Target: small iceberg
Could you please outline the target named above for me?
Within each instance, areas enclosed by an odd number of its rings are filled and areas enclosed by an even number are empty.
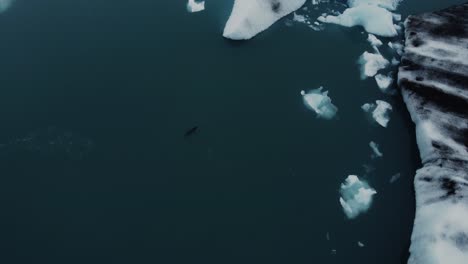
[[[345,181],[341,186],[340,192],[341,196],[339,200],[344,212],[349,219],[354,219],[360,214],[366,212],[370,207],[372,202],[373,196],[378,192],[369,186],[367,182],[361,180],[355,175],[349,175]]]
[[[389,181],[390,183],[394,183],[395,182],[401,177],[401,173],[397,173],[393,175],[392,175]]]
[[[366,51],[360,57],[358,61],[358,62],[361,66],[361,78],[364,79],[368,77],[373,77],[376,75],[378,71],[387,67],[390,63],[388,60],[384,58],[381,54],[377,53],[370,53]]]
[[[187,11],[191,13],[203,11],[205,8],[205,1],[188,0],[187,5]]]
[[[397,29],[393,22],[394,17],[392,12],[381,6],[389,6],[376,3],[380,1],[364,1],[350,0],[347,5],[351,6],[342,13],[336,16],[331,15],[323,16],[323,15],[318,18],[319,22],[336,24],[347,27],[361,26],[369,33],[385,37],[393,37],[398,35]]]
[[[373,118],[377,123],[383,127],[387,127],[388,124],[390,120],[390,116],[389,115],[393,108],[390,104],[384,101],[380,100],[376,100],[376,104],[371,103],[367,103],[362,106],[363,111],[367,113],[371,113],[371,114]]]
[[[338,109],[334,104],[333,106],[331,99],[328,95],[328,91],[322,92],[323,87],[312,90],[307,93],[305,91],[301,91],[301,94],[303,97],[304,102],[306,106],[315,112],[319,118],[328,119],[328,120],[332,119],[336,116]]]
[[[380,151],[379,146],[378,144],[373,141],[372,140],[369,144],[369,145],[373,152],[371,156],[373,158],[379,158],[383,157],[383,153]]]
[[[376,36],[372,34],[368,34],[368,36],[367,40],[370,44],[371,46],[375,48],[383,45],[383,42],[376,37]]]
[[[377,84],[379,88],[382,92],[388,92],[389,87],[390,87],[393,82],[393,79],[391,71],[388,75],[379,74],[375,75],[375,79]]]

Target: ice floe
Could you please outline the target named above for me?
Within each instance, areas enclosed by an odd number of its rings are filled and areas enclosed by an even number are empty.
[[[349,175],[345,181],[341,186],[340,192],[341,196],[339,200],[344,212],[349,219],[355,218],[360,214],[366,212],[370,207],[372,202],[373,196],[377,193],[374,189],[369,186],[367,182],[361,180],[355,175]]]
[[[390,42],[389,41],[388,46],[392,49],[400,56],[404,53],[403,52],[404,47],[401,43],[395,42],[396,43]]]
[[[320,87],[320,88],[312,90],[307,93],[305,91],[301,91],[301,95],[303,96],[303,100],[307,107],[314,111],[318,117],[325,119],[332,119],[336,116],[338,109],[334,104],[333,106],[331,99],[328,95],[328,91],[322,92],[323,88],[324,87]]]
[[[349,8],[348,8],[341,14],[335,16],[333,15],[323,15],[318,18],[318,20],[324,23],[331,23],[341,25],[346,27],[361,26],[369,33],[386,37],[393,37],[398,34],[396,25],[393,22],[396,17],[390,12],[396,9],[400,1],[398,0],[382,0],[378,1],[368,0],[349,0],[348,3]]]
[[[230,39],[237,40],[242,40],[249,39],[268,28],[275,22],[281,18],[299,9],[307,0],[235,0],[232,12],[228,20],[224,29],[223,36]]]
[[[382,41],[378,39],[375,35],[371,34],[368,34],[368,39],[367,37],[368,42],[372,45],[371,46],[375,47],[379,47],[379,46],[383,45]]]
[[[388,60],[384,58],[381,54],[371,53],[365,51],[360,57],[358,61],[358,62],[361,66],[361,78],[364,79],[368,77],[373,77],[376,75],[378,71],[386,68],[390,63]]]
[[[375,79],[377,84],[379,88],[382,92],[388,92],[389,88],[393,82],[392,72],[387,75],[379,74],[375,75]]]
[[[362,106],[361,108],[366,112],[371,114],[373,118],[377,123],[383,127],[387,127],[388,124],[390,120],[390,116],[389,115],[393,108],[390,104],[384,101],[380,100],[376,100],[376,104],[371,103],[367,103]]]
[[[205,1],[188,0],[187,5],[187,11],[192,13],[195,12],[199,12],[204,10],[205,8]]]
[[[369,144],[369,145],[373,152],[371,156],[373,158],[378,158],[383,157],[383,153],[380,151],[379,146],[378,144],[373,141],[372,140]]]

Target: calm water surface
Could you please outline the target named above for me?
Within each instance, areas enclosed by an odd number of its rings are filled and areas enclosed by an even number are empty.
[[[0,263],[165,263],[244,263],[406,263],[414,212],[412,178],[419,163],[411,120],[399,96],[388,96],[381,93],[373,80],[360,80],[356,59],[369,48],[361,29],[329,26],[324,31],[315,32],[300,24],[289,27],[282,21],[251,41],[239,43],[223,39],[221,33],[234,1],[207,1],[205,13],[188,14],[183,0],[108,0],[47,0],[35,1],[17,0],[9,10],[0,15],[0,124],[0,207]],[[371,209],[355,220],[347,220],[338,202],[340,183],[350,174],[358,174],[378,191]],[[316,88],[321,85],[325,87],[339,109],[339,120],[321,121],[304,107],[299,91]],[[377,99],[388,100],[395,108],[387,130],[370,124],[359,106]],[[404,15],[437,9],[464,1],[433,0],[427,1],[406,0],[398,10]],[[384,159],[371,160],[368,142],[376,141],[384,153]],[[197,133],[184,139],[185,130],[199,126]],[[396,172],[403,176],[391,185],[389,179]],[[366,174],[364,163],[375,169]],[[358,248],[358,240],[366,245]]]

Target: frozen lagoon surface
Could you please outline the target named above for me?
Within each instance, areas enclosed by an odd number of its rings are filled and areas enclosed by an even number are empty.
[[[412,175],[420,165],[412,122],[400,98],[382,94],[373,78],[361,80],[357,60],[364,51],[374,52],[359,27],[348,28],[329,24],[320,33],[301,23],[285,26],[287,17],[247,42],[234,42],[221,37],[233,5],[233,1],[209,1],[203,13],[186,13],[186,1],[111,1],[44,1],[16,1],[0,15],[2,88],[0,94],[1,121],[0,144],[12,142],[32,142],[25,145],[9,144],[9,148],[0,148],[0,167],[4,176],[0,180],[0,201],[3,211],[0,220],[2,263],[179,263],[345,263],[384,264],[405,263],[414,216]],[[348,175],[357,175],[378,192],[368,211],[351,220],[346,217],[339,201],[341,185]],[[80,150],[65,148],[62,152],[34,151],[51,145],[30,140],[30,133],[51,126],[60,127],[67,131],[56,137],[62,145],[71,145],[71,133],[90,139],[93,147],[82,156]],[[317,88],[323,85],[339,110],[339,120],[322,120],[304,106],[300,91]],[[359,106],[380,99],[390,102],[394,109],[387,128],[369,125]],[[405,0],[397,10],[404,16],[411,13],[433,10],[462,1],[427,1]],[[381,159],[370,159],[370,140],[377,142],[384,155]],[[394,53],[387,45],[389,39],[378,37],[385,43],[378,49],[390,61]],[[184,139],[184,132],[198,125],[198,133]],[[314,11],[317,17],[328,8],[321,3]],[[390,178],[400,172],[402,176],[390,185]],[[372,166],[374,170],[367,172],[362,165]],[[366,245],[360,249],[357,240]]]

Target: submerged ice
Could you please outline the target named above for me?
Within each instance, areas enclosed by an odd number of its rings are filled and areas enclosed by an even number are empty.
[[[249,39],[268,28],[279,19],[299,9],[307,0],[235,0],[233,9],[224,29],[223,36],[230,39],[237,40],[242,40]]]
[[[340,192],[341,196],[339,200],[344,212],[349,219],[355,218],[362,213],[366,212],[370,207],[372,202],[373,196],[377,193],[374,189],[369,186],[367,182],[361,180],[355,175],[349,175],[345,181],[341,186]]]
[[[305,91],[301,91],[301,94],[303,97],[304,102],[306,106],[315,112],[319,118],[328,119],[332,119],[336,116],[338,109],[334,104],[333,106],[331,99],[328,95],[328,91],[322,91],[323,87],[312,90],[307,93]]]

